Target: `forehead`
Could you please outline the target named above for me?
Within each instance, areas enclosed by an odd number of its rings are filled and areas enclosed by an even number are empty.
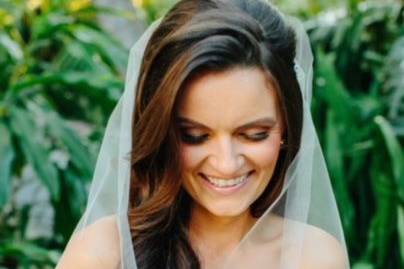
[[[261,117],[271,117],[277,121],[279,110],[276,89],[270,81],[268,76],[259,68],[237,68],[226,71],[214,73],[207,73],[196,78],[187,84],[179,100],[177,108],[177,116],[189,118],[205,124],[214,128],[232,128],[241,124],[249,120],[254,120]]]

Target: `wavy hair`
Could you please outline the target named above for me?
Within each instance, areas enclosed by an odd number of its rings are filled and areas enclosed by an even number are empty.
[[[188,229],[191,199],[182,187],[181,177],[180,140],[176,125],[175,109],[179,98],[187,82],[199,74],[207,72],[223,72],[236,67],[256,67],[262,69],[274,80],[279,98],[285,127],[285,146],[281,151],[272,179],[263,193],[251,206],[251,214],[255,217],[259,217],[279,195],[283,185],[285,172],[299,149],[302,126],[302,99],[294,69],[294,63],[296,39],[293,29],[287,25],[280,13],[263,1],[257,0],[184,0],[177,3],[166,15],[149,40],[144,54],[137,85],[132,135],[130,201],[128,216],[137,263],[139,269],[152,269],[173,268],[177,269],[200,268],[199,260],[188,239]]]

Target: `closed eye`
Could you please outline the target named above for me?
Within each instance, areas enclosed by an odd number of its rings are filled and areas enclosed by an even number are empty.
[[[195,136],[196,135],[191,135],[185,132],[181,132],[181,139],[184,143],[194,145],[203,143],[207,139],[209,135],[207,134]]]
[[[208,139],[209,135],[210,134],[196,135],[192,135],[184,131],[180,131],[181,140],[185,143],[193,145],[200,144],[204,142]],[[243,138],[253,142],[257,142],[262,141],[268,138],[269,136],[269,132],[267,131],[262,131],[264,132],[260,132],[251,134],[242,133],[239,135],[243,137]]]
[[[254,141],[261,141],[269,137],[269,133],[266,131],[263,132],[255,133],[251,135],[246,134],[242,134],[242,136],[249,140]]]

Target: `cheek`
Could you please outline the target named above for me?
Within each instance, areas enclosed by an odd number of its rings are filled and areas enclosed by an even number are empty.
[[[267,141],[254,146],[249,147],[245,152],[245,156],[249,159],[257,166],[263,168],[269,167],[273,167],[277,160],[280,148],[279,142],[270,139],[270,140]]]
[[[193,169],[199,165],[202,161],[204,157],[206,154],[205,150],[202,149],[202,147],[198,147],[185,145],[180,146],[180,154],[181,160],[183,167],[184,170],[188,170]]]

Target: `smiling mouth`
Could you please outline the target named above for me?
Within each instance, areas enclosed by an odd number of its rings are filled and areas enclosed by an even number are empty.
[[[250,172],[242,176],[236,178],[230,179],[224,179],[212,177],[208,176],[204,174],[201,174],[202,178],[210,183],[216,187],[221,188],[229,188],[244,184],[249,176],[254,172],[252,171],[250,171]]]

